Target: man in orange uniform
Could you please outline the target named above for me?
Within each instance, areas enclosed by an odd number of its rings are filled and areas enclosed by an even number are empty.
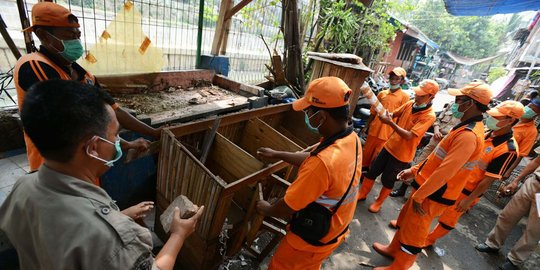
[[[431,106],[431,103],[439,89],[438,83],[433,80],[423,80],[418,87],[413,88],[415,92],[415,99],[406,103],[393,112],[392,116],[388,115],[384,115],[380,117],[381,122],[391,127],[394,131],[375,160],[373,162],[367,174],[366,174],[359,193],[358,200],[365,200],[372,188],[377,177],[382,174],[381,179],[383,186],[377,199],[369,208],[370,212],[375,213],[379,212],[382,205],[385,200],[391,192],[395,183],[397,174],[404,169],[410,167],[410,163],[414,158],[416,148],[420,142],[424,134],[434,122],[436,117]],[[397,122],[392,121],[392,117],[397,117]]]
[[[362,167],[363,171],[367,171],[371,164],[393,132],[393,129],[388,125],[383,124],[378,118],[376,114],[377,114],[373,107],[371,109],[371,114],[366,127],[368,127],[368,136],[363,150]],[[406,71],[400,67],[395,67],[389,74],[390,88],[382,91],[377,95],[377,97],[383,107],[389,111],[393,111],[409,101],[410,98],[408,94],[401,90],[401,84],[405,83]]]
[[[304,97],[293,103],[293,109],[297,111],[303,110],[305,114],[306,125],[312,130],[321,134],[322,140],[318,147],[311,153],[303,152],[285,152],[264,148],[259,149],[259,155],[264,157],[281,159],[291,164],[299,166],[298,176],[287,190],[285,196],[272,205],[265,201],[258,201],[256,210],[263,215],[268,216],[284,217],[293,215],[290,229],[273,256],[269,269],[287,269],[310,270],[320,269],[323,261],[343,242],[348,231],[348,226],[354,215],[359,180],[361,173],[361,145],[358,137],[348,125],[349,97],[352,91],[342,80],[336,77],[322,77],[311,82]],[[315,240],[314,234],[307,234],[299,232],[293,228],[294,223],[309,209],[317,206],[320,211],[331,211],[335,213],[326,220],[329,228],[326,234],[322,233]],[[322,224],[314,221],[309,224],[317,227]]]
[[[534,121],[536,117],[540,111],[540,97],[535,97],[525,108],[525,112],[520,121],[513,128],[514,137],[518,145],[519,149],[519,158],[515,161],[507,172],[504,178],[508,178],[513,170],[517,167],[523,158],[529,155],[533,147],[538,134],[537,128]]]
[[[477,165],[471,174],[467,183],[456,201],[455,207],[448,207],[438,220],[438,224],[430,234],[429,234],[425,245],[430,246],[434,244],[436,240],[444,236],[454,228],[463,213],[474,206],[479,201],[481,196],[491,185],[496,180],[500,180],[517,158],[518,154],[518,145],[513,137],[512,127],[524,113],[524,107],[520,102],[508,100],[503,102],[496,107],[488,111],[489,116],[486,122],[486,126],[492,131],[486,134],[482,156]]]
[[[16,87],[19,110],[22,108],[27,90],[35,83],[52,79],[72,80],[100,87],[96,78],[75,62],[85,53],[80,40],[81,34],[77,17],[67,9],[55,3],[49,2],[41,2],[34,5],[32,9],[32,26],[23,31],[33,31],[42,43],[38,51],[21,57],[17,62],[14,71],[14,82]],[[142,134],[158,138],[161,131],[146,125],[118,106],[112,98],[108,95],[107,102],[115,111],[116,116],[122,127],[135,131]],[[36,171],[45,160],[25,132],[24,137],[26,145],[30,171]],[[123,150],[132,148],[141,151],[147,150],[148,141],[141,139],[130,142],[122,141]]]
[[[461,119],[461,123],[456,126],[443,139],[425,161],[399,173],[398,178],[403,181],[409,181],[415,176],[415,180],[412,185],[415,189],[400,212],[397,222],[398,229],[390,244],[386,246],[379,243],[374,243],[373,248],[382,255],[395,258],[391,266],[374,268],[377,270],[388,269],[408,269],[414,264],[417,255],[425,245],[425,241],[428,235],[432,220],[439,216],[449,207],[454,205],[477,161],[482,154],[484,137],[484,129],[482,113],[488,110],[487,106],[491,101],[492,93],[488,85],[480,82],[472,82],[460,89],[449,89],[448,92],[456,97],[452,110],[454,116]]]

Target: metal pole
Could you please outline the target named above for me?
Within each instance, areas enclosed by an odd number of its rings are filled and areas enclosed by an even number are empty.
[[[199,18],[198,23],[197,40],[196,61],[196,68],[200,68],[201,60],[202,39],[203,28],[204,16],[204,0],[200,0],[199,3]]]
[[[539,44],[537,44],[536,51],[534,55],[534,57],[531,62],[529,69],[525,78],[525,80],[528,80],[531,74],[533,69],[535,66],[537,62],[537,60],[540,55],[540,38],[539,36],[535,41],[530,44],[533,45],[534,43],[539,43]]]
[[[2,36],[13,54],[17,60],[21,57],[21,54],[18,49],[12,38],[9,35],[6,24],[5,24],[3,19],[1,15],[0,16],[0,31]]]
[[[30,27],[30,23],[28,18],[27,16],[25,4],[24,5],[23,0],[16,0],[20,19],[22,28],[23,29]],[[27,53],[31,53],[33,50],[33,43],[32,36],[31,32],[23,32],[26,46],[26,49]]]

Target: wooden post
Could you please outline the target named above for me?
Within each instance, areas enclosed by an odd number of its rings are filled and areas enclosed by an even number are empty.
[[[232,0],[222,0],[220,7],[220,10],[216,27],[216,29],[212,45],[211,54],[214,55],[218,55],[221,45],[223,38],[225,26],[225,20],[227,12],[232,4]]]
[[[23,0],[16,0],[20,19],[22,28],[23,29],[30,27],[30,23],[26,12],[25,4]],[[27,53],[31,53],[33,50],[33,43],[32,36],[31,32],[23,32],[26,46],[26,49]]]

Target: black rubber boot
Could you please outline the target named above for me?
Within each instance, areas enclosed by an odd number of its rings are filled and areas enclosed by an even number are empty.
[[[409,186],[404,183],[402,183],[400,187],[397,189],[392,191],[390,194],[391,197],[403,197],[405,194],[407,190],[408,187]]]

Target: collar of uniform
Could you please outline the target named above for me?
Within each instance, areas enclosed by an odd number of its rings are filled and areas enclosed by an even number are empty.
[[[426,107],[422,108],[414,108],[414,104],[413,102],[412,112],[413,114],[417,113],[422,112],[431,108],[432,107],[432,103],[429,103]]]
[[[46,56],[48,58],[68,74],[70,74],[70,72],[67,68],[56,61],[51,52],[47,50],[44,46],[40,45],[39,52]],[[71,65],[73,69],[77,71],[79,81],[83,79],[84,75],[86,74],[86,70],[76,62],[73,62]]]
[[[516,124],[513,128],[518,128],[531,126],[535,126],[535,121],[533,121],[535,120],[523,123],[521,122]]]
[[[392,91],[389,87],[388,89],[388,93],[390,94],[394,94],[394,95],[399,93],[402,92],[402,88],[401,87],[396,90],[397,91],[392,92]]]
[[[38,180],[41,184],[57,191],[63,193],[75,196],[83,197],[97,201],[110,206],[113,201],[107,193],[101,188],[95,185],[74,177],[60,173],[49,168],[45,165],[42,165],[37,173],[38,173]]]
[[[513,132],[511,130],[510,132],[505,134],[494,137],[491,138],[494,146],[497,146],[501,144],[510,140],[513,136]],[[491,132],[490,135],[492,134]]]
[[[311,156],[315,156],[323,150],[334,143],[337,140],[343,138],[347,136],[353,132],[353,128],[354,127],[350,126],[345,129],[345,130],[323,140],[321,142],[317,147],[317,148],[310,153]]]
[[[473,117],[465,121],[461,122],[451,129],[454,130],[455,130],[470,123],[475,122],[481,122],[483,120],[483,116],[482,115],[478,115],[478,116]]]

